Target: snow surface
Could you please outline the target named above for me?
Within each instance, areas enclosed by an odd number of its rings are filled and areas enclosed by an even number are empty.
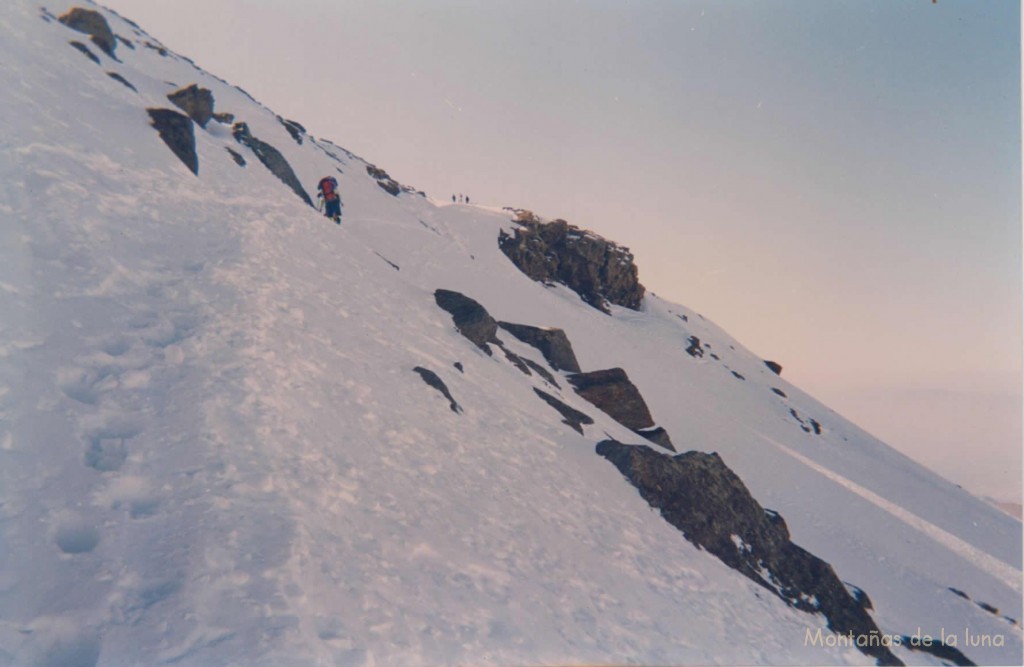
[[[1002,637],[1001,646],[958,647],[976,662],[1014,664],[1022,661],[1021,524],[889,448],[768,370],[761,360],[699,314],[649,295],[641,313],[614,307],[606,317],[564,287],[545,287],[526,278],[497,249],[498,230],[511,227],[509,213],[410,195],[389,196],[366,174],[366,163],[323,139],[295,143],[270,110],[174,53],[159,55],[157,40],[104,9],[115,33],[131,41],[98,66],[67,44],[88,39],[51,19],[78,3],[14,0],[0,10],[0,416],[0,665],[372,665],[645,663],[650,664],[863,664],[871,661],[853,648],[806,645],[805,636],[825,627],[824,617],[799,612],[683,539],[593,447],[607,436],[638,444],[638,438],[568,390],[522,374],[499,353],[489,358],[454,330],[450,316],[434,304],[435,288],[455,289],[481,302],[496,319],[565,329],[584,371],[623,366],[680,450],[717,451],[763,505],[784,515],[796,543],[833,564],[840,578],[867,591],[884,633]],[[310,193],[324,174],[338,175],[345,215],[339,228],[306,206],[215,122],[196,132],[200,176],[190,173],[150,128],[146,107],[171,107],[165,95],[192,82],[213,90],[217,111],[229,111],[284,154]],[[596,419],[580,437],[534,394],[534,385]],[[437,372],[465,411],[459,415],[411,370],[418,365]],[[538,351],[498,332],[511,351],[544,365]],[[690,335],[707,345],[702,359],[685,353]],[[938,664],[930,655],[899,651],[908,663]],[[244,154],[247,167],[236,166],[225,146]],[[802,428],[812,417],[823,426],[821,436]],[[138,93],[107,76],[108,70],[126,77]]]

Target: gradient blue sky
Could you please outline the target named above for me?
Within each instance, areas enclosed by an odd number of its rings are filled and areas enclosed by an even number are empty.
[[[1020,5],[1013,0],[852,0],[694,1],[382,0],[351,2],[328,0],[105,0],[170,47],[253,94],[271,108],[387,169],[395,178],[440,197],[463,191],[482,203],[523,207],[584,226],[632,247],[649,290],[702,312],[760,355],[783,363],[785,376],[901,450],[978,493],[1019,499],[1021,486],[1021,170]]]

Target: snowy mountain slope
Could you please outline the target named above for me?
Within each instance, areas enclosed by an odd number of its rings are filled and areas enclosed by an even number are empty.
[[[961,650],[975,662],[1012,663],[1021,661],[1020,524],[897,453],[802,393],[698,314],[648,295],[641,313],[619,308],[606,317],[565,287],[544,287],[521,274],[497,248],[498,230],[513,225],[504,212],[385,193],[357,157],[308,135],[300,146],[271,111],[172,53],[161,55],[159,42],[104,9],[113,31],[129,40],[97,65],[67,43],[89,39],[45,17],[37,3],[19,0],[0,13],[2,162],[0,302],[0,664],[246,664],[871,663],[855,649],[805,645],[806,633],[826,628],[822,616],[799,612],[682,539],[593,448],[608,436],[637,445],[641,439],[577,396],[558,373],[559,389],[470,344],[434,302],[434,289],[453,289],[477,299],[496,319],[565,329],[584,370],[624,367],[679,450],[718,451],[760,502],[785,516],[795,542],[833,564],[840,578],[867,590],[884,633],[958,634]],[[150,127],[146,107],[174,108],[165,95],[194,82],[213,91],[217,111],[229,112],[284,155],[309,193],[325,173],[339,176],[345,222],[336,228],[303,203],[217,122],[195,129],[199,177],[187,170]],[[578,436],[532,390],[539,387],[596,420]],[[458,414],[411,370],[419,365],[438,373],[464,411]],[[499,331],[509,350],[543,365],[539,352]],[[966,646],[965,627],[975,636],[1002,637],[1001,646]],[[699,359],[685,352],[691,335],[710,346]],[[901,660],[928,664],[936,658],[900,649]],[[74,5],[46,5],[55,17]],[[240,168],[225,147],[247,159]],[[123,75],[136,92],[106,74]],[[802,429],[815,419],[822,434]]]

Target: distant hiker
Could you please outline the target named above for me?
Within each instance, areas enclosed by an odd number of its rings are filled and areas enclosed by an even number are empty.
[[[338,183],[336,179],[332,176],[326,176],[318,183],[318,197],[324,205],[324,212],[325,216],[340,224],[341,216],[341,202],[337,191]]]
[[[456,203],[456,196],[454,193],[451,198],[453,203]]]
[[[465,203],[468,204],[470,203],[470,199],[468,195],[465,198]]]

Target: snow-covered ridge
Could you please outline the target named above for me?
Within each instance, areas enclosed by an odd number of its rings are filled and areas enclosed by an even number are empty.
[[[564,331],[583,370],[623,368],[679,451],[717,452],[762,505],[784,516],[794,542],[828,562],[847,585],[870,596],[873,620],[886,635],[956,635],[961,652],[979,664],[1021,662],[1020,523],[883,445],[774,373],[723,331],[693,312],[648,294],[637,311],[611,306],[607,317],[562,286],[545,287],[522,274],[498,249],[499,232],[513,229],[508,213],[385,191],[370,164],[328,141],[303,135],[301,144],[273,111],[174,53],[140,28],[99,7],[119,41],[114,59],[56,20],[76,3],[14,0],[0,12],[0,144],[0,665],[271,664],[862,663],[871,660],[855,647],[806,639],[829,634],[823,616],[798,611],[682,538],[594,448],[602,439],[640,445],[637,435],[578,396],[538,350],[499,329],[496,335],[511,353],[552,373],[525,375],[505,354],[488,355],[460,335],[434,298],[435,289],[455,290],[481,303],[496,320]],[[177,109],[166,96],[192,84],[211,90],[217,108],[279,152],[309,194],[323,175],[336,174],[345,208],[341,227],[329,223],[285,186],[221,121],[194,127],[197,176],[159,139],[146,108]],[[578,434],[536,390],[593,419]],[[456,411],[415,369],[433,372],[462,410]],[[895,648],[895,656],[908,663],[939,662],[928,654]],[[70,41],[89,47],[98,65]]]

